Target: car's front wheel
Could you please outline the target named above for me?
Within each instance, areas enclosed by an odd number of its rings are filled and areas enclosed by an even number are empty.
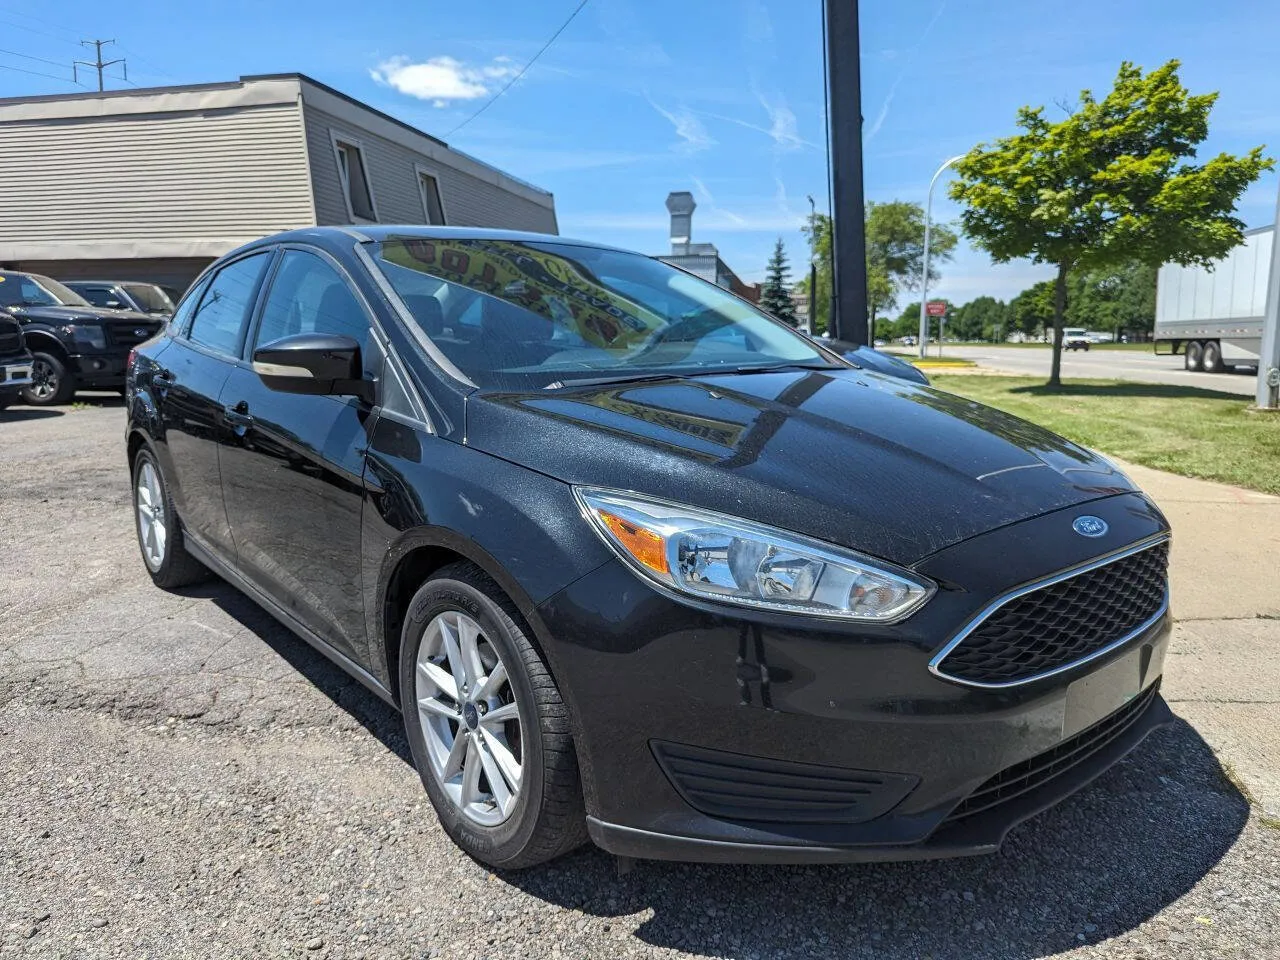
[[[583,802],[568,713],[546,664],[525,633],[514,606],[493,581],[471,563],[457,563],[440,570],[419,589],[411,601],[401,640],[400,693],[409,744],[423,783],[446,833],[469,855],[495,868],[521,868],[547,861],[574,849],[586,840]]]
[[[75,385],[71,375],[62,359],[50,353],[34,352],[31,367],[32,384],[22,390],[22,395],[25,402],[35,406],[47,406],[65,403],[71,399],[75,391]]]
[[[152,451],[144,447],[135,456],[133,474],[135,526],[144,564],[156,585],[168,589],[189,585],[208,578],[211,572],[186,551],[180,524],[159,465]]]

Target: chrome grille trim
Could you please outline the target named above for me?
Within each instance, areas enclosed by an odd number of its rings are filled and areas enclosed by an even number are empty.
[[[928,666],[931,673],[942,679],[967,686],[985,689],[1007,689],[1033,683],[1076,668],[1115,651],[1143,633],[1165,616],[1169,608],[1169,588],[1166,576],[1164,597],[1159,609],[1149,618],[1119,638],[1080,658],[1049,670],[1015,680],[997,683],[986,683],[950,675],[942,669],[943,661],[973,632],[1002,607],[1030,593],[1046,588],[1169,542],[1169,534],[1162,534],[1116,552],[1020,587],[1001,595],[976,614],[930,661]]]

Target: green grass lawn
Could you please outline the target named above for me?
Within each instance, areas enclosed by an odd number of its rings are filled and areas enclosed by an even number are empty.
[[[1183,475],[1221,481],[1280,495],[1280,415],[1248,413],[1249,398],[1192,388],[1103,380],[1068,381],[1060,391],[1049,391],[1041,378],[938,374],[930,376],[935,386],[1006,411],[1039,424],[1074,441],[1125,460]]]

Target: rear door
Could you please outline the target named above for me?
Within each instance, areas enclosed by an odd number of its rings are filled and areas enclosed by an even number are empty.
[[[233,370],[220,395],[224,414],[234,425],[221,457],[223,489],[241,573],[308,628],[358,663],[368,665],[361,584],[361,518],[365,454],[373,424],[372,406],[356,398],[290,394],[269,389],[247,363],[255,347],[292,334],[316,332],[349,335],[361,343],[367,366],[377,359],[369,355],[370,317],[367,307],[335,260],[312,248],[285,247],[263,299],[261,315],[244,349],[244,361]]]
[[[185,531],[224,560],[232,561],[235,553],[223,501],[219,469],[219,445],[227,438],[219,395],[238,358],[263,275],[273,252],[260,251],[230,262],[207,279],[191,300],[195,305],[188,316],[181,317],[173,342],[158,357],[160,368],[152,376],[169,463],[165,464],[171,494]]]

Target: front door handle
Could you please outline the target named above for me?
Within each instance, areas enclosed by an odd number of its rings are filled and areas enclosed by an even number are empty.
[[[151,381],[154,386],[161,388],[168,388],[173,386],[174,381],[172,373],[167,369],[161,369],[152,374]]]
[[[243,400],[233,406],[224,407],[224,416],[227,422],[237,427],[246,428],[253,424],[254,419],[248,412],[249,408],[247,402]]]

